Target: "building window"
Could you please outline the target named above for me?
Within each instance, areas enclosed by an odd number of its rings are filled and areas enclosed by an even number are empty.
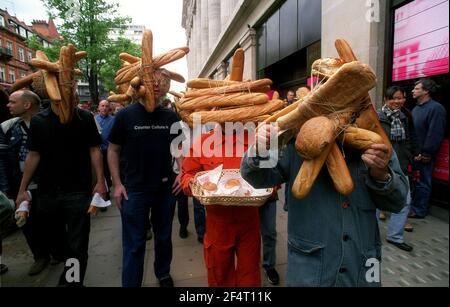
[[[23,48],[19,47],[18,49],[18,53],[19,59],[21,62],[25,62],[25,53]]]
[[[27,53],[27,60],[30,61],[31,61],[31,60],[33,57],[32,53],[33,52],[29,51]]]
[[[25,37],[23,38],[27,38],[27,36],[26,29],[22,27],[19,27],[19,32],[20,36]]]
[[[4,82],[6,78],[5,77],[5,69],[4,67],[0,67],[0,82]]]
[[[12,42],[9,42],[9,40],[6,44],[6,48],[9,52],[12,56],[13,49],[13,47]]]
[[[5,21],[3,16],[1,14],[0,16],[0,26],[5,27]]]
[[[9,72],[9,75],[10,83],[14,83],[16,80],[15,73],[15,69],[11,69]]]
[[[25,77],[26,77],[26,72],[22,71],[20,73],[20,77],[21,79]]]

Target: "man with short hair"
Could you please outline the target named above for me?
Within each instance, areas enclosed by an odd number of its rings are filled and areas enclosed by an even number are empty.
[[[1,124],[0,135],[0,190],[4,192],[9,198],[16,199],[24,169],[25,160],[28,153],[27,143],[31,118],[39,112],[41,102],[39,97],[33,92],[25,90],[15,92],[10,96],[7,106],[13,118]],[[30,276],[36,275],[42,272],[48,264],[50,259],[49,247],[47,243],[43,238],[42,230],[42,226],[36,216],[36,206],[37,208],[36,193],[37,185],[32,181],[28,188],[32,195],[32,202],[29,215],[27,222],[22,228],[23,232],[34,258],[34,262],[28,272]]]
[[[415,158],[415,169],[420,171],[420,179],[415,185],[415,191],[411,205],[411,212],[410,217],[421,219],[427,216],[432,187],[432,176],[434,164],[438,152],[440,148],[444,137],[446,126],[446,110],[441,104],[433,100],[433,96],[437,91],[438,86],[433,80],[426,78],[417,82],[413,91],[413,97],[417,100],[417,104],[412,113],[414,124],[418,138],[419,144],[421,147],[421,154]]]
[[[32,118],[29,133],[30,138],[29,151],[25,163],[24,172],[16,203],[17,204],[29,199],[27,189],[32,177],[36,172],[38,187],[37,196],[38,204],[37,209],[38,215],[42,221],[45,234],[47,240],[54,242],[64,249],[64,260],[75,259],[79,269],[76,278],[67,278],[71,266],[66,266],[59,279],[59,286],[83,286],[85,274],[87,268],[90,226],[90,215],[88,214],[93,194],[97,193],[104,197],[106,191],[102,159],[100,149],[101,139],[97,129],[93,115],[88,111],[76,108],[76,104],[69,104],[74,114],[72,121],[63,124],[52,106]],[[93,183],[92,176],[92,169],[94,169],[97,181]]]
[[[295,91],[291,90],[289,90],[286,97],[285,102],[286,102],[286,106],[288,106],[294,103],[295,101],[296,95]]]
[[[112,183],[111,177],[108,165],[107,158],[107,154],[109,143],[108,139],[112,128],[114,123],[114,118],[111,114],[111,110],[110,103],[106,100],[102,100],[98,106],[98,114],[94,117],[98,125],[100,130],[99,132],[102,138],[102,143],[100,147],[103,157],[103,161],[104,173],[107,185],[108,191],[107,199],[110,199],[109,192],[111,191]]]

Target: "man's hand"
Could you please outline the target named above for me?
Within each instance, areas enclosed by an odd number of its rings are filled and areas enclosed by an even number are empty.
[[[389,171],[388,167],[390,159],[389,153],[389,149],[386,145],[382,144],[373,145],[362,155],[362,159],[366,165],[370,170],[370,174],[373,179],[380,181],[387,181],[389,176]]]
[[[104,200],[106,198],[107,190],[106,186],[104,181],[99,181],[101,182],[97,182],[97,183],[93,190],[93,194],[94,196],[97,192]]]
[[[124,197],[127,201],[128,200],[128,196],[125,187],[121,184],[119,185],[114,186],[114,190],[113,197],[117,207],[120,209],[118,210],[122,210],[122,202]]]
[[[25,201],[27,201],[31,203],[31,199],[29,193],[28,195],[28,191],[24,190],[26,191],[19,191],[17,198],[15,204],[16,202],[16,209],[18,209],[21,203]]]
[[[279,129],[279,127],[275,125],[265,124],[258,129],[255,138],[255,140],[256,150],[258,154],[260,150],[264,149],[268,150],[270,149],[271,141],[271,136],[274,135],[278,135]]]
[[[182,191],[181,178],[181,174],[179,174],[176,178],[172,187],[173,189],[172,191],[173,195],[178,196]]]

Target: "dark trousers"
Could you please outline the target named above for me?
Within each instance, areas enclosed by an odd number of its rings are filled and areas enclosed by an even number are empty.
[[[88,258],[88,251],[90,227],[90,215],[87,214],[92,196],[88,193],[84,192],[76,193],[62,193],[38,195],[38,218],[42,221],[45,237],[56,246],[60,247],[64,251],[63,260],[76,259],[79,263],[80,272],[79,276],[80,278],[79,282],[68,282],[66,279],[66,271],[71,268],[66,267],[60,278],[60,284],[82,285],[83,283],[86,271]]]
[[[122,217],[123,253],[123,262],[122,283],[123,287],[141,287],[143,279],[146,242],[146,232],[148,225],[148,218],[151,209],[151,222],[154,234],[155,254],[154,270],[157,278],[160,279],[166,277],[170,274],[170,267],[172,259],[172,226],[175,208],[175,199],[168,187],[157,192],[128,192],[128,200],[123,200],[121,213]]]
[[[189,216],[188,201],[188,197],[182,192],[180,192],[176,197],[178,212],[178,218],[180,225],[182,228],[186,228],[188,226],[189,222]]]
[[[28,245],[33,255],[34,260],[46,259],[50,259],[50,250],[52,250],[52,255],[56,258],[60,260],[62,256],[60,251],[58,251],[58,246],[55,246],[45,237],[43,228],[44,224],[39,220],[38,211],[39,202],[37,196],[36,190],[31,190],[32,196],[32,200],[29,215],[26,224],[22,227],[22,231],[26,239]]]
[[[420,180],[415,183],[413,197],[411,205],[411,211],[415,214],[419,216],[423,217],[427,216],[429,207],[429,203],[431,195],[432,189],[432,181],[433,167],[434,163],[422,164],[424,163],[415,163],[415,170],[420,171]]]
[[[194,218],[195,226],[198,238],[204,239],[203,238],[205,233],[206,221],[206,213],[205,208],[197,199],[193,198],[194,212]]]

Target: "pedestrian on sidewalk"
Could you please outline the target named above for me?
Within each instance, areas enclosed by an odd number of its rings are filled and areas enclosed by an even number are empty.
[[[28,134],[32,117],[38,113],[40,109],[40,98],[34,93],[28,90],[23,90],[12,93],[9,99],[7,106],[11,114],[14,118],[2,123],[0,131],[0,191],[4,192],[10,199],[16,199],[19,189],[24,169],[25,160],[28,153]],[[62,252],[57,252],[56,247],[50,245],[51,242],[44,237],[43,226],[37,214],[38,201],[37,198],[37,185],[34,179],[30,184],[27,189],[32,194],[32,201],[26,224],[21,228],[34,258],[34,262],[28,271],[28,275],[32,276],[41,273],[46,267],[50,261],[50,248],[53,247],[53,256],[61,261],[62,256]]]
[[[261,239],[259,215],[258,207],[207,205],[206,210],[206,230],[204,238],[204,256],[208,274],[208,286],[213,287],[261,287],[260,253]],[[187,195],[192,196],[191,186],[197,173],[204,171],[211,171],[222,165],[224,169],[234,169],[239,168],[243,153],[239,153],[238,148],[242,146],[245,151],[248,147],[248,135],[245,131],[236,132],[232,135],[223,135],[224,127],[218,125],[215,130],[202,135],[191,148],[189,157],[184,158],[182,172],[182,179],[183,189]],[[204,148],[205,142],[214,136],[216,141],[200,153],[194,153],[195,148]],[[212,155],[216,150],[220,143],[221,156]],[[226,146],[228,144],[234,146]]]
[[[64,249],[64,260],[75,259],[79,263],[80,273],[73,281],[66,278],[66,273],[71,267],[66,266],[60,277],[59,286],[83,286],[88,260],[88,252],[90,228],[90,216],[88,212],[93,194],[98,193],[105,198],[106,191],[102,159],[100,148],[101,140],[93,115],[87,111],[73,107],[74,117],[69,123],[62,124],[52,101],[52,106],[32,118],[29,133],[29,152],[25,161],[24,172],[16,202],[16,206],[25,201],[30,201],[27,190],[34,175],[36,174],[37,182],[37,213],[44,226],[44,233],[47,240]],[[97,180],[94,188],[92,188],[92,167],[94,168]]]
[[[408,174],[408,166],[413,162],[413,158],[421,153],[418,145],[413,123],[408,115],[401,111],[406,101],[406,94],[399,86],[394,86],[387,89],[385,96],[385,105],[377,112],[382,126],[386,133],[390,138],[393,148],[397,154],[403,174]],[[413,247],[404,242],[404,231],[407,224],[408,215],[410,211],[411,195],[411,188],[408,192],[406,205],[399,214],[392,213],[388,223],[387,242],[405,251],[412,251]]]
[[[122,283],[123,287],[141,287],[143,282],[146,239],[149,215],[151,210],[151,224],[154,234],[155,253],[154,272],[162,287],[173,287],[173,281],[170,275],[170,269],[172,258],[172,228],[175,206],[175,199],[172,193],[174,182],[172,167],[171,143],[177,136],[170,131],[173,124],[180,122],[176,114],[160,105],[161,100],[170,89],[170,79],[167,71],[163,69],[154,71],[156,108],[152,113],[147,112],[141,100],[127,107],[117,114],[109,139],[108,160],[114,187],[114,199],[121,211],[123,239],[123,260]],[[121,157],[126,161],[124,171],[124,181],[122,182],[119,161]]]
[[[97,123],[99,128],[99,132],[102,138],[101,150],[103,158],[103,164],[104,174],[108,191],[107,193],[106,200],[110,200],[110,194],[112,186],[112,181],[107,160],[107,154],[109,143],[108,139],[115,119],[111,114],[111,110],[110,103],[106,100],[104,100],[99,103],[98,108],[98,114],[94,117]],[[107,211],[107,208],[105,208],[100,211]]]
[[[447,114],[445,108],[438,102],[432,99],[437,92],[438,86],[434,81],[428,78],[424,78],[417,82],[413,91],[413,98],[417,100],[417,104],[412,112],[413,119],[419,142],[421,149],[421,153],[415,157],[414,169],[420,173],[420,179],[415,184],[413,199],[411,205],[411,209],[410,218],[424,219],[428,214],[429,202],[432,190],[432,176],[437,154],[441,146],[446,130],[446,118]]]

